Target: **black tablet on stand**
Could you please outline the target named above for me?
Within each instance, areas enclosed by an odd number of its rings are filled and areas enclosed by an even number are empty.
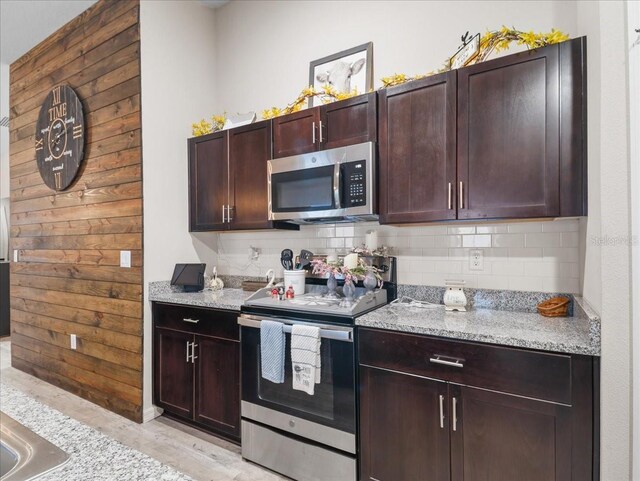
[[[176,264],[171,281],[171,285],[182,286],[185,292],[195,292],[202,291],[204,287],[204,275],[206,264]]]

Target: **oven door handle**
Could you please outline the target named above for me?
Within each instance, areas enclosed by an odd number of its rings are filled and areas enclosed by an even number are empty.
[[[353,334],[351,329],[345,330],[329,329],[321,327],[320,330],[320,334],[321,338],[339,341],[353,342]],[[238,324],[242,326],[259,329],[262,321],[240,316],[238,319]],[[283,331],[286,333],[291,333],[292,329],[292,324],[284,323]],[[310,323],[303,323],[306,325],[314,325]]]

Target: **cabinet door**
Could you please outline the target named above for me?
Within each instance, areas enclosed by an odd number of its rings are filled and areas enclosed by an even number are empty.
[[[450,408],[452,413],[451,432],[451,468],[453,481],[568,481],[572,480],[571,469],[572,448],[571,443],[571,407],[489,391],[454,385],[450,385]]]
[[[223,206],[228,205],[228,171],[227,132],[218,132],[204,136],[189,139],[189,197],[190,231],[225,230],[229,225],[223,222]]]
[[[304,153],[313,152],[319,149],[319,141],[318,130],[320,117],[319,116],[319,107],[315,107],[273,119],[273,158],[285,157]]]
[[[230,203],[232,207],[230,229],[252,229],[267,228],[272,225],[268,220],[268,195],[267,162],[271,157],[271,121],[266,121],[230,130],[229,135],[230,195]]]
[[[456,170],[456,72],[449,72],[384,90],[380,94],[380,113],[379,117],[380,139],[380,223],[404,223],[456,219],[456,198],[455,194]]]
[[[457,213],[459,219],[559,216],[559,85],[558,46],[554,45],[534,51],[512,55],[458,70],[458,191],[462,191],[462,201]]]
[[[204,336],[196,336],[196,386],[195,421],[214,428],[238,439],[240,435],[240,405],[239,342]]]
[[[187,357],[190,352],[189,344],[194,341],[194,336],[188,333],[160,328],[155,328],[154,337],[154,404],[170,412],[184,417],[191,418],[193,413],[193,392],[194,364]]]
[[[329,149],[371,141],[376,141],[377,135],[377,100],[376,93],[372,92],[349,99],[320,106],[320,117],[321,123],[318,130],[321,149]]]
[[[447,383],[364,366],[360,366],[361,393],[360,398],[360,425],[361,479],[383,481],[444,481],[449,479],[449,418],[447,410]]]

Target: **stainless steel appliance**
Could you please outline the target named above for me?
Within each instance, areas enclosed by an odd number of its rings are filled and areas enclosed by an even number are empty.
[[[269,218],[273,220],[288,221],[301,224],[310,223],[369,221],[378,219],[376,204],[376,190],[375,145],[372,141],[354,145],[272,160],[268,161],[268,190]]]
[[[238,322],[241,326],[242,400],[242,455],[246,459],[300,481],[357,480],[356,405],[356,368],[354,338],[355,318],[385,304],[395,297],[395,283],[384,283],[387,288],[365,295],[365,289],[358,286],[356,302],[347,306],[342,300],[326,298],[326,281],[309,278],[305,295],[282,301],[272,299],[267,288],[257,292],[244,303]],[[321,328],[321,382],[315,386],[315,392],[312,396],[292,388],[293,373],[290,354],[291,326],[298,323],[311,324]],[[260,323],[266,319],[284,322],[286,339],[284,383],[273,383],[261,377],[260,350]],[[385,278],[395,280],[395,258],[385,258],[387,268]]]

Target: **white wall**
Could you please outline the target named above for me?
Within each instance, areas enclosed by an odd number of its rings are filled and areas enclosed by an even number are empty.
[[[627,10],[629,58],[629,95],[630,133],[636,133],[630,136],[630,151],[632,210],[632,291],[633,295],[632,302],[633,319],[632,323],[633,381],[633,457],[632,461],[634,481],[640,481],[640,416],[636,413],[640,413],[640,134],[640,76],[640,33],[633,31],[640,26],[640,1],[627,2]]]
[[[148,282],[169,279],[177,262],[205,262],[209,265],[215,264],[215,235],[191,236],[188,231],[187,140],[191,135],[191,123],[214,112],[213,91],[215,83],[215,62],[214,11],[194,1],[141,1],[140,15],[141,31],[142,118],[144,200],[144,270],[145,300],[148,296]],[[144,397],[145,421],[154,414],[151,408],[151,324],[150,305],[146,302],[144,314]]]
[[[601,473],[603,481],[617,481],[631,478],[631,359],[630,214],[629,131],[627,103],[627,39],[626,4],[621,1],[582,1],[577,4],[578,20],[578,33],[588,35],[589,177],[589,214],[586,243],[585,298],[599,309],[602,319],[601,392]],[[593,244],[604,239],[609,239],[599,247]]]
[[[527,30],[549,31],[553,26],[575,36],[575,2],[559,1],[522,1],[514,2],[492,1],[473,2],[457,1],[371,1],[367,2],[317,1],[264,1],[256,2],[232,1],[216,11],[216,45],[218,70],[216,88],[217,105],[220,110],[230,112],[259,111],[272,106],[285,106],[308,84],[309,61],[370,41],[373,45],[375,89],[380,86],[379,78],[395,73],[415,74],[428,72],[439,68],[447,57],[456,51],[460,43],[460,36],[468,30],[474,33],[499,28],[504,24]]]

